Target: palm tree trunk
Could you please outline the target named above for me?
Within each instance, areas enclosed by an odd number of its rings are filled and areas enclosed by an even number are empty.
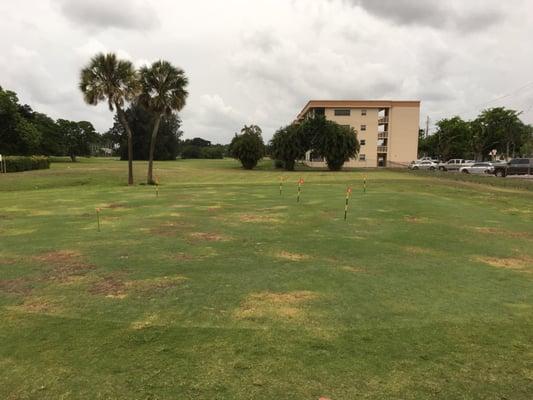
[[[132,133],[128,123],[124,112],[120,106],[116,104],[117,113],[120,121],[127,134],[128,140],[128,185],[133,185],[133,142]]]
[[[153,163],[155,150],[156,140],[160,124],[161,118],[161,114],[157,114],[154,125],[151,138],[149,153],[148,171],[147,178],[147,184],[154,184],[153,173]]]

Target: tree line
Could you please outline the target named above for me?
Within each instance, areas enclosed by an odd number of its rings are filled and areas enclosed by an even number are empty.
[[[333,121],[328,120],[323,116],[316,116],[306,119],[301,122],[295,122],[277,130],[268,145],[264,145],[261,128],[256,125],[244,126],[240,133],[235,135],[229,146],[228,154],[239,160],[245,169],[253,169],[261,158],[267,154],[273,158],[276,164],[289,171],[294,171],[296,160],[304,159],[307,152],[311,151],[316,155],[324,158],[329,169],[335,171],[341,170],[345,162],[356,155],[360,147],[356,131],[350,126],[340,125]]]
[[[75,162],[77,156],[87,156],[93,154],[95,148],[105,140],[96,131],[92,124],[87,121],[72,121],[64,119],[55,120],[44,113],[34,111],[28,104],[20,104],[17,93],[0,87],[0,154],[28,156],[37,154],[44,155],[68,156]]]
[[[533,154],[533,126],[523,123],[520,119],[520,112],[502,107],[497,107],[482,111],[474,120],[466,121],[458,116],[439,120],[436,124],[436,133],[426,136],[424,131],[420,131],[419,146],[419,156],[430,156],[437,159],[444,160],[456,158],[480,160],[480,161],[490,159],[492,150],[497,150],[497,157],[503,157],[507,159],[511,157],[526,156]]]

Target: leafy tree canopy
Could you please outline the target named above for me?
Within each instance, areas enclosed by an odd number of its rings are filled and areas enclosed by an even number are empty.
[[[256,166],[258,162],[265,154],[265,146],[262,137],[262,131],[260,127],[256,125],[245,126],[242,129],[240,135],[236,133],[229,147],[229,152],[232,157],[239,160],[245,169],[252,169]]]

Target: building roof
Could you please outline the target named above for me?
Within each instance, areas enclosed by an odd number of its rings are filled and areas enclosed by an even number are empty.
[[[310,108],[389,108],[393,106],[412,107],[420,107],[420,100],[310,100],[298,115],[296,119],[301,119]]]

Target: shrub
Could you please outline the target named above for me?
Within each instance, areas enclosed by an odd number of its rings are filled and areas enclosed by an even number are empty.
[[[188,145],[184,146],[181,152],[181,158],[184,159],[197,159],[202,158],[202,148],[198,146],[192,145]]]
[[[203,147],[201,152],[202,158],[207,159],[223,159],[224,157],[224,147],[219,145],[213,145],[215,146]]]
[[[293,124],[279,129],[274,135],[270,143],[271,156],[278,160],[282,160],[282,167],[289,171],[294,170],[295,164],[295,160],[303,158],[307,149],[304,138],[303,133],[296,124]]]
[[[50,158],[43,156],[5,156],[6,168],[7,172],[20,172],[25,171],[42,169],[46,169],[50,168]]]
[[[232,157],[239,160],[245,169],[252,169],[256,166],[258,162],[265,154],[265,146],[261,135],[262,131],[259,127],[255,125],[245,126],[241,131],[240,135],[236,134],[231,143],[229,148],[229,152]]]
[[[276,160],[278,159],[274,160],[274,168],[276,169],[280,169],[284,168],[284,162],[281,160]]]
[[[336,171],[340,170],[346,161],[355,156],[359,149],[359,143],[356,136],[357,134],[353,128],[348,126],[342,126],[332,121],[326,120],[325,116],[318,116],[304,121],[301,126],[302,134],[306,141],[308,146],[312,149],[320,156],[325,158],[327,165],[330,170]]]

